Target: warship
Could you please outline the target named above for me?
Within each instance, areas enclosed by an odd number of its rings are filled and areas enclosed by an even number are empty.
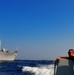
[[[14,52],[9,51],[4,48],[0,50],[0,61],[14,61],[18,51],[12,51]]]
[[[17,56],[17,52],[19,51],[14,51],[12,52],[4,48],[1,48],[1,39],[0,42],[0,62],[5,61],[14,61],[16,56]]]

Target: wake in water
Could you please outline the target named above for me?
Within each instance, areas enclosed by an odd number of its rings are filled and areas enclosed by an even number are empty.
[[[54,65],[53,64],[51,65],[41,65],[37,67],[35,67],[23,66],[22,72],[23,70],[23,72],[27,72],[34,73],[36,75],[54,75]]]
[[[55,75],[53,74],[54,72],[54,68],[53,61],[51,60],[46,61],[48,60],[16,60],[12,62],[4,62],[0,63],[0,75]]]

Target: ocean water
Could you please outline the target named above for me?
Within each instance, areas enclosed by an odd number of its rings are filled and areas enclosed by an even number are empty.
[[[53,61],[51,60],[16,60],[12,62],[4,62],[0,63],[0,75],[54,75],[54,68]]]

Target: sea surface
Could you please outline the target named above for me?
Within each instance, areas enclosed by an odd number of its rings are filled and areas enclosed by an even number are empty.
[[[54,71],[53,67],[54,69],[53,60],[14,60],[16,61],[8,62],[4,62],[0,63],[0,75],[54,75]]]

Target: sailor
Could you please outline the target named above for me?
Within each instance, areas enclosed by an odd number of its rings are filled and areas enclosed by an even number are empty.
[[[60,56],[54,61],[60,60],[62,58],[74,60],[74,49],[69,49],[68,54],[68,56]]]

